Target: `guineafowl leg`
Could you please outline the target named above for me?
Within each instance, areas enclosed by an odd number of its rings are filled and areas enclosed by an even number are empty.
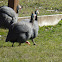
[[[13,41],[12,48],[14,44],[14,43]]]
[[[18,46],[22,45],[21,44],[20,42]]]
[[[32,39],[33,44],[36,45],[34,41],[34,39]]]

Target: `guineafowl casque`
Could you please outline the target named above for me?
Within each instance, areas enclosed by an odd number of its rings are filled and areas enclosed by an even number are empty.
[[[0,9],[0,28],[8,28],[9,30],[10,25],[13,23],[17,22],[17,17],[16,13],[12,8],[5,6],[1,6]]]
[[[14,23],[12,24],[10,29],[9,30],[6,40],[7,43],[9,41],[13,43],[12,46],[14,45],[14,42],[18,42],[19,44],[20,46],[20,44],[25,42],[29,39],[30,39],[33,33],[32,23],[33,24],[32,22],[31,23],[20,21],[21,22]],[[34,20],[33,12],[31,16],[31,21],[33,21],[34,21],[33,18]]]

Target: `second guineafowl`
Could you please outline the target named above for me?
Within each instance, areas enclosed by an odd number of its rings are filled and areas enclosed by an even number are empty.
[[[30,39],[33,33],[33,29],[32,26],[33,28],[32,24],[34,23],[29,23],[25,22],[27,23],[21,21],[21,22],[14,23],[12,24],[10,29],[9,30],[6,40],[7,43],[9,41],[13,43],[12,45],[13,47],[14,42],[18,42],[19,44],[20,46],[20,44],[25,42],[29,39]],[[33,12],[31,16],[32,20],[31,18],[32,22],[34,17],[33,14]]]
[[[1,6],[0,9],[0,28],[8,28],[9,30],[10,25],[13,23],[17,22],[17,17],[16,13],[12,8],[5,6]]]
[[[31,23],[33,23],[32,28],[32,32],[34,33],[31,34],[31,38],[30,38],[35,46],[34,38],[36,38],[37,37],[39,28],[38,23],[38,19],[37,14],[38,16],[39,12],[36,8],[36,10],[34,14],[34,21],[30,20],[32,19],[32,17],[31,15],[31,19],[25,19],[20,22]]]
[[[37,14],[39,14],[38,10],[36,9],[34,16],[35,16],[35,19],[33,23],[33,33],[30,39],[31,39],[34,45],[35,45],[34,38],[36,38],[37,37],[39,28],[38,23],[38,19]]]

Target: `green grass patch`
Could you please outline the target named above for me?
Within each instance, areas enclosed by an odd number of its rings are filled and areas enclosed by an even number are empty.
[[[15,43],[13,48],[12,46],[11,48],[12,44],[11,42],[7,42],[7,44],[5,41],[8,31],[7,29],[0,29],[0,62],[62,62],[62,19],[57,25],[53,26],[47,26],[39,27],[39,32],[38,37],[33,40],[35,41],[37,45],[34,46],[32,42],[30,41],[32,40],[29,40],[31,44],[32,45],[27,45],[29,44],[24,43],[20,46],[18,46],[18,43]],[[62,6],[62,0],[38,0],[40,1],[36,0],[31,1],[33,0],[29,0],[29,3],[28,0],[20,0],[20,5],[24,7],[19,11],[19,16],[28,16],[32,14],[30,13],[36,9],[34,8],[38,8],[40,13],[39,15],[54,14],[61,14]],[[8,0],[0,0],[0,2],[2,1],[4,2],[0,3],[0,6],[4,5],[8,5]],[[52,8],[53,10],[57,10],[56,9],[60,11],[58,12],[49,12],[45,10],[50,10]]]
[[[58,14],[62,14],[62,0],[19,0],[19,4],[23,7],[21,8],[23,9],[19,10],[19,16],[22,16],[20,17],[25,16],[30,16],[32,12],[33,11],[37,8],[38,9],[40,14],[38,15],[45,15]],[[8,5],[8,0],[0,0],[1,4],[0,2],[0,6],[6,5],[7,7]],[[48,10],[59,10],[57,11],[46,11]],[[2,1],[3,1],[3,2],[2,3]]]
[[[7,34],[8,30],[6,29],[0,29],[0,35],[3,37],[0,37],[0,61],[3,62],[61,62],[62,60],[62,19],[57,25],[53,26],[47,26],[39,27],[39,32],[38,37],[33,40],[35,41],[37,45],[34,46],[32,42],[30,41],[32,40],[29,40],[31,44],[32,45],[25,44],[27,43],[22,43],[22,45],[20,46],[18,46],[18,43],[15,43],[13,48],[12,46],[11,48],[12,44],[11,42],[6,43],[5,41]]]

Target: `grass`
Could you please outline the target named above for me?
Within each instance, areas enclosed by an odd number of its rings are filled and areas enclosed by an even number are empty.
[[[31,15],[31,12],[35,10],[36,7],[39,11],[41,13],[38,15],[44,15],[57,14],[62,14],[61,10],[62,12],[62,7],[61,3],[62,5],[61,0],[29,0],[29,3],[28,0],[20,0],[20,3],[19,3],[23,8],[20,10],[19,15],[20,16],[27,16]],[[46,10],[51,10],[52,7],[52,10],[58,10],[58,12],[54,11],[48,11]]]
[[[22,43],[21,47],[20,45],[19,47],[17,42],[16,44],[15,42],[14,47],[11,47],[12,43],[10,42],[6,43],[5,40],[8,30],[6,29],[7,30],[3,29],[0,29],[0,35],[3,37],[0,37],[0,61],[3,62],[62,62],[62,19],[57,25],[53,26],[47,26],[39,27],[39,32],[38,37],[33,40],[35,41],[37,45],[34,46],[32,42],[30,41],[32,40],[29,40],[31,44],[32,45],[25,44],[27,43]]]
[[[8,0],[0,0],[0,6],[6,5],[7,7],[8,3]]]
[[[20,46],[19,47],[17,42],[16,44],[15,42],[14,47],[11,47],[12,43],[10,42],[6,43],[5,41],[8,31],[7,29],[0,29],[0,36],[1,34],[0,41],[0,62],[62,62],[62,19],[57,25],[53,26],[47,26],[39,27],[39,32],[38,37],[33,40],[35,41],[37,45],[34,46],[32,42],[30,41],[32,40],[29,40],[31,44],[32,45],[26,45],[28,44],[24,43]],[[35,10],[35,7],[39,9],[40,14],[39,15],[55,14],[59,14],[57,13],[61,14],[62,12],[61,13],[62,9],[62,0],[39,0],[41,2],[38,2],[38,0],[33,0],[34,1],[30,0],[29,0],[30,2],[29,4],[28,0],[20,0],[20,4],[23,8],[19,11],[19,13],[20,11],[19,16],[27,16],[31,14],[31,11]],[[0,0],[0,1],[5,1],[1,3],[0,2],[0,6],[5,5],[7,5],[8,1],[7,3],[8,0],[4,0],[6,1],[2,0]],[[53,10],[56,10],[57,8],[58,12],[54,12],[56,11],[52,12],[47,12],[49,11],[46,11],[51,9],[51,6]]]
[[[34,11],[36,7],[39,11],[41,13],[38,15],[45,15],[58,14],[62,14],[62,0],[20,0],[19,3],[22,7],[21,11],[20,9],[19,12],[19,16],[22,16],[20,17],[25,16],[30,16],[32,11]],[[2,1],[4,2],[0,3],[0,6],[5,5],[7,6],[8,4],[8,0],[4,0]],[[57,11],[46,11],[48,10],[59,10]],[[2,0],[0,0],[1,2]]]

